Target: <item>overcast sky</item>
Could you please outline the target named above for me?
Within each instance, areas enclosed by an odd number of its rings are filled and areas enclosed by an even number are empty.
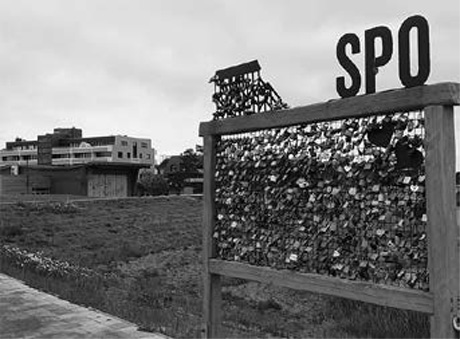
[[[198,0],[194,1],[150,0],[0,0],[0,148],[16,137],[35,139],[37,135],[51,132],[56,127],[82,127],[84,136],[125,134],[130,136],[150,138],[160,154],[177,154],[202,142],[197,133],[199,122],[211,119],[214,108],[211,99],[213,87],[207,82],[216,70],[258,58],[262,68],[262,77],[273,85],[285,101],[292,106],[306,105],[338,98],[335,88],[335,78],[345,74],[337,63],[335,52],[337,42],[344,33],[356,33],[362,41],[364,30],[380,25],[389,26],[396,44],[399,26],[408,16],[422,14],[430,23],[431,53],[431,74],[427,83],[446,81],[460,82],[460,0],[420,0],[354,1],[310,0],[289,1],[251,0]],[[377,91],[401,87],[397,69],[397,49],[395,45],[393,60],[378,73]],[[362,70],[363,58],[361,54],[355,60]]]

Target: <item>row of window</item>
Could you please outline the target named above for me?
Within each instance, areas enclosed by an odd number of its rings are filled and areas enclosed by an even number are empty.
[[[37,160],[37,154],[33,155],[28,155],[18,156],[20,155],[4,156],[2,157],[2,161],[20,161],[33,160]],[[91,158],[93,154],[89,152],[87,153],[78,153],[72,154],[72,158]],[[93,156],[97,158],[108,157],[112,157],[112,152],[95,152]],[[54,159],[67,159],[71,158],[71,154],[67,153],[65,154],[53,154],[52,157]],[[124,153],[122,152],[118,152],[118,158],[124,158]],[[126,152],[126,158],[131,159],[131,152]],[[145,154],[146,159],[151,160],[151,154]],[[138,157],[143,160],[143,154],[141,152]]]
[[[141,142],[141,148],[148,148],[148,143],[146,142]],[[128,146],[128,141],[125,140],[121,140],[121,146]],[[133,145],[136,146],[137,146],[137,142],[133,142]]]
[[[75,148],[79,148],[86,145],[90,145],[91,147],[102,146],[108,146],[113,144],[114,143],[106,142],[90,142],[92,143],[84,142],[74,142],[69,144],[69,147]],[[13,150],[35,150],[38,148],[37,145],[27,145],[25,146],[16,146],[11,149]]]
[[[36,155],[27,155],[21,156],[17,155],[9,156],[4,156],[2,157],[2,161],[22,161],[33,160],[37,160],[38,158],[39,157],[35,154]]]
[[[106,142],[88,142],[82,141],[84,142],[77,142],[71,143],[70,142],[69,147],[75,148],[90,147],[109,146],[113,144],[114,143]]]
[[[73,154],[73,158],[90,158],[92,157],[92,153],[88,152],[90,153],[77,153]],[[98,158],[105,157],[111,157],[113,153],[109,152],[95,152],[94,155],[94,157]],[[69,154],[53,154],[53,159],[71,158],[71,155]]]
[[[18,161],[37,160],[39,156],[35,155],[25,155],[21,156],[17,155],[12,155],[14,156],[4,156],[2,157],[2,161]],[[94,157],[98,158],[107,157],[111,157],[113,153],[109,152],[95,152]],[[71,158],[71,154],[66,153],[68,154],[53,154],[52,157],[54,159],[67,159]],[[93,154],[89,153],[75,153],[77,154],[73,154],[73,158],[91,158]]]
[[[17,146],[13,147],[13,150],[33,150],[37,149],[37,145],[23,145],[21,146]],[[93,141],[89,144],[92,146],[105,146],[114,144],[112,142],[100,141]],[[82,142],[74,142],[69,144],[70,148],[71,147],[77,148],[81,146]],[[140,142],[141,148],[148,148],[148,143],[146,142]],[[121,140],[121,145],[124,146],[128,146],[128,141],[124,140]],[[134,145],[137,145],[137,142],[134,142]]]
[[[118,155],[118,158],[122,159],[124,157],[124,153],[120,151],[119,151],[117,155]],[[130,159],[131,157],[131,152],[126,152],[126,158]],[[146,159],[151,159],[151,154],[146,154]],[[140,160],[141,159],[143,159],[143,155],[141,152],[139,155]]]
[[[37,145],[23,145],[21,146],[15,146],[11,149],[16,150],[33,150],[37,149]]]

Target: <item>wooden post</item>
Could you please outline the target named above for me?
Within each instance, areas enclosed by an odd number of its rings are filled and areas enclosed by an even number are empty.
[[[454,330],[452,322],[457,310],[457,299],[460,287],[459,274],[460,259],[459,254],[459,227],[456,221],[455,170],[455,148],[453,110],[453,106],[430,106],[425,109],[426,129],[426,190],[428,222],[427,229],[429,246],[428,261],[430,280],[430,290],[433,294],[434,313],[431,319],[431,338],[458,338],[458,334]]]
[[[215,203],[215,178],[216,156],[216,142],[218,137],[214,136],[204,136],[204,176],[203,199],[204,204],[203,217],[203,263],[204,267],[203,276],[204,289],[203,294],[203,320],[202,337],[207,338],[216,338],[220,336],[221,313],[221,290],[220,275],[210,273],[209,265],[209,259],[214,258],[216,254],[216,248],[213,236],[216,212]]]

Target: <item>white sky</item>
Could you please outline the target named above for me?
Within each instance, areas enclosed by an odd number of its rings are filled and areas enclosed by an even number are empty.
[[[335,49],[338,39],[345,33],[356,33],[363,40],[364,30],[380,25],[388,26],[392,30],[395,47],[392,61],[378,73],[377,91],[401,87],[397,69],[397,30],[408,16],[422,14],[430,23],[431,55],[431,74],[427,83],[450,81],[460,82],[460,0],[397,0],[375,1],[291,0],[287,1],[255,0],[198,0],[194,1],[152,0],[0,0],[0,148],[16,137],[35,139],[37,135],[50,132],[56,127],[82,127],[84,136],[121,134],[150,138],[160,154],[177,154],[201,142],[198,133],[199,121],[211,120],[214,109],[211,99],[213,87],[207,82],[217,69],[256,59],[261,63],[263,78],[271,83],[286,102],[292,106],[306,105],[338,98],[335,88],[335,78],[345,74],[336,61]],[[354,59],[363,71],[363,53]]]

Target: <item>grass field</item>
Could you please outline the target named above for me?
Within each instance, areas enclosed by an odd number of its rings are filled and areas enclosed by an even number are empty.
[[[3,253],[0,259],[0,270],[25,281],[30,285],[52,292],[68,300],[99,309],[137,323],[141,329],[159,332],[175,337],[187,338],[200,336],[201,303],[201,218],[202,204],[199,199],[183,197],[140,198],[116,200],[69,201],[69,197],[57,197],[59,203],[47,202],[16,202],[17,198],[9,200],[13,203],[0,205],[0,240],[2,246],[18,248],[29,253],[41,253],[34,260],[44,263],[40,265],[27,261],[26,265]],[[236,279],[223,279],[223,325],[226,336],[242,338],[289,337],[296,338],[319,337],[428,337],[428,318],[419,314],[388,309]],[[54,265],[45,258],[52,258],[58,267],[67,267],[67,262],[73,267],[89,268],[92,273],[80,274],[78,269],[65,274],[58,270],[49,270]],[[33,255],[23,254],[26,259]]]

